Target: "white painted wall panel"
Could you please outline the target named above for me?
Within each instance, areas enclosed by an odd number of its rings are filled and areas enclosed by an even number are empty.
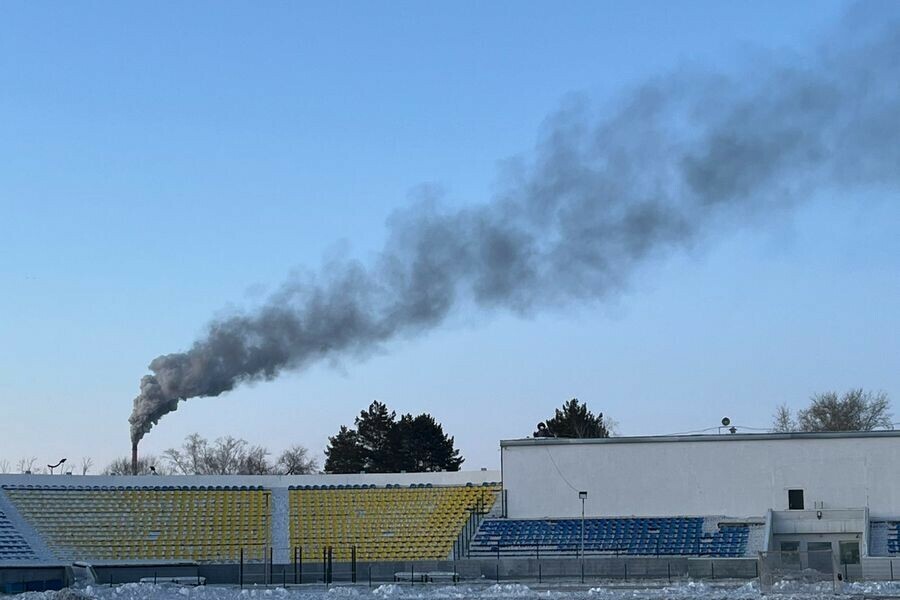
[[[815,501],[823,501],[825,508],[869,508],[872,518],[900,517],[900,435],[889,434],[875,437],[803,437],[703,436],[695,441],[615,441],[603,443],[562,443],[539,440],[512,441],[502,443],[503,485],[507,491],[508,515],[513,518],[576,517],[582,513],[577,490],[587,490],[586,513],[590,516],[728,515],[738,517],[763,516],[768,509],[787,510],[787,489],[804,488],[806,508],[813,509]]]

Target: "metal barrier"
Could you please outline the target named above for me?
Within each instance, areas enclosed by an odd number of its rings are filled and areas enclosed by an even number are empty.
[[[601,583],[605,581],[667,581],[694,579],[754,579],[759,575],[757,558],[703,559],[676,557],[597,556],[580,558],[544,556],[538,559],[506,558],[449,558],[445,560],[377,560],[359,561],[355,547],[349,549],[350,560],[337,561],[338,547],[327,548],[320,553],[312,553],[299,546],[286,551],[276,549],[275,555],[290,556],[290,563],[274,561],[244,563],[239,574],[239,585],[325,585],[353,583],[375,585],[390,583],[413,586],[439,582],[445,584],[482,581],[534,583]],[[341,555],[347,555],[347,548],[341,548]]]
[[[843,583],[862,580],[862,570],[860,562],[839,562],[838,557],[831,549],[817,551],[775,551],[761,552],[759,557],[760,585],[761,589],[768,591],[778,588],[784,588],[796,583],[807,585],[816,584],[833,592],[840,592]]]
[[[110,585],[152,577],[196,576],[197,582],[236,584],[240,586],[328,586],[340,584],[377,585],[388,583],[411,586],[438,583],[447,585],[462,582],[580,583],[601,585],[606,581],[670,581],[693,579],[755,578],[759,562],[755,558],[733,559],[701,559],[682,557],[592,556],[584,557],[541,556],[537,558],[519,558],[493,557],[481,559],[449,556],[442,560],[359,560],[361,556],[372,557],[354,545],[310,548],[303,546],[281,547],[249,545],[239,550],[237,561],[186,561],[182,559],[151,561],[138,564],[98,565],[99,581]]]

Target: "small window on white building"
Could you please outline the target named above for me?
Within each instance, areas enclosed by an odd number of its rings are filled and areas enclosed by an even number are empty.
[[[790,489],[788,492],[788,506],[789,510],[804,510],[804,491],[801,489]]]

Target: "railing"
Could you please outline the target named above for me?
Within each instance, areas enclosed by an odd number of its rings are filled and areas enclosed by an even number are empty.
[[[492,508],[487,502],[483,493],[473,507],[467,510],[468,514],[467,518],[461,530],[453,544],[452,557],[455,560],[469,556],[469,549],[472,541],[481,523]]]
[[[495,557],[499,559],[503,557],[537,558],[546,557],[580,557],[582,553],[582,541],[521,544],[505,544],[495,541],[473,544],[473,539],[467,548],[466,557]],[[638,549],[632,545],[598,548],[596,541],[585,542],[583,552],[585,557],[617,557],[632,556],[725,558],[737,558],[744,557],[744,549],[729,551],[717,551],[694,544],[689,550],[675,549],[666,543],[652,544]]]

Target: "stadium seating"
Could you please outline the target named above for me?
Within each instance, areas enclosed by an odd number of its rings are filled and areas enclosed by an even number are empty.
[[[322,560],[323,549],[331,547],[333,560],[348,560],[355,546],[357,560],[392,560],[445,559],[451,554],[453,544],[473,510],[480,513],[488,511],[493,505],[498,489],[497,485],[432,487],[430,483],[406,488],[391,485],[380,489],[370,486],[339,486],[296,488],[290,490],[290,537],[292,546],[302,548],[302,560]]]
[[[267,511],[269,493],[260,488],[186,487],[92,487],[4,486],[7,495],[23,517],[33,525],[60,559],[93,560],[172,560],[176,559],[230,561],[238,560],[243,549],[245,560],[262,559],[268,534]]]
[[[670,518],[593,518],[584,520],[584,550],[586,555],[606,554],[623,555],[695,555],[725,557],[742,556],[746,550],[749,533],[748,525],[720,525],[715,532],[703,532],[704,519],[700,517],[674,517]],[[469,548],[470,556],[503,554],[507,555],[566,554],[579,553],[581,546],[581,519],[539,520],[516,520],[488,519],[481,524]]]
[[[900,523],[896,522],[890,522],[888,525],[887,545],[889,554],[895,554],[900,553]]]
[[[9,520],[4,512],[0,511],[0,562],[11,561],[21,561],[34,560],[38,558],[27,542]]]

